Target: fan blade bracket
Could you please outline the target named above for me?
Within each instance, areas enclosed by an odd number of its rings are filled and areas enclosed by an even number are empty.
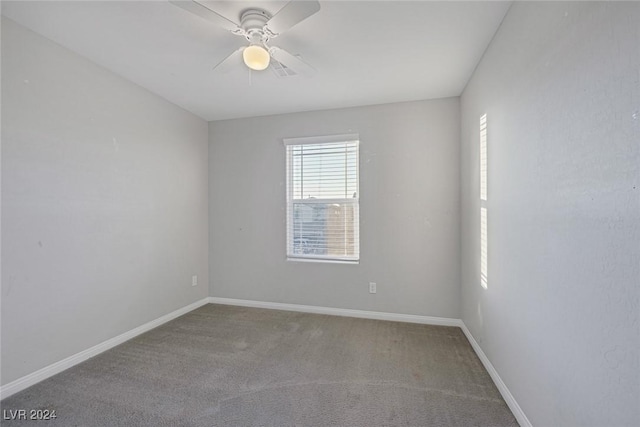
[[[272,39],[278,36],[280,34],[276,33],[273,33],[266,24],[262,29],[263,32],[267,40]]]

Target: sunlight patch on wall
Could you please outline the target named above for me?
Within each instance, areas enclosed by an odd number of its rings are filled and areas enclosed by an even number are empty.
[[[481,284],[485,290],[488,286],[487,278],[488,274],[488,263],[487,261],[488,257],[487,224],[487,209],[483,207],[481,209],[481,217],[480,221],[481,225],[480,238],[481,243],[480,254],[480,258],[481,272],[480,276],[481,280]]]
[[[480,207],[480,283],[483,288],[487,289],[488,285],[488,229],[487,225],[488,221],[487,206],[488,189],[487,180],[488,175],[487,158],[487,117],[484,113],[480,118]]]
[[[480,119],[480,199],[486,202],[487,198],[487,118],[485,113]]]

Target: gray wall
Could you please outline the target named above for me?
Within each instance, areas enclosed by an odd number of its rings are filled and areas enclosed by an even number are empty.
[[[2,24],[2,380],[4,384],[208,296],[207,122],[4,18]],[[201,285],[191,287],[191,275],[198,274]]]
[[[210,122],[210,259],[212,296],[399,313],[459,318],[459,98],[292,114],[246,119]],[[361,138],[360,173],[361,260],[359,265],[347,265],[286,261],[285,226],[285,153],[282,138],[348,133],[359,132]],[[368,281],[378,282],[377,295],[368,294]]]
[[[636,426],[640,417],[639,362],[640,218],[640,3],[542,2],[515,2],[461,98],[462,132],[461,164],[462,236],[463,247],[462,318],[534,426]],[[479,279],[479,115],[488,114],[489,196],[489,255],[488,290],[482,289]]]

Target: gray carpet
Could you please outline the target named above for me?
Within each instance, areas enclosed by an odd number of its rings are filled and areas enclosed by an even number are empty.
[[[275,426],[518,426],[517,422],[459,328],[411,324],[209,304],[189,313],[2,401],[2,411],[21,409],[55,409],[57,417],[54,421],[2,421],[2,426]]]

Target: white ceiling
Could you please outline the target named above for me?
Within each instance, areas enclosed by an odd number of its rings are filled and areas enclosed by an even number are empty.
[[[321,1],[321,10],[271,42],[301,57],[319,71],[313,78],[300,77],[278,78],[270,69],[251,73],[239,63],[237,72],[223,74],[212,70],[213,66],[235,49],[245,44],[245,40],[165,1],[76,1],[12,2],[2,1],[2,14],[9,18],[126,78],[207,120],[213,120],[456,96],[460,94],[508,9],[510,2],[354,1]],[[274,14],[287,1],[220,2],[212,1],[208,6],[237,22],[240,10],[256,5]]]

